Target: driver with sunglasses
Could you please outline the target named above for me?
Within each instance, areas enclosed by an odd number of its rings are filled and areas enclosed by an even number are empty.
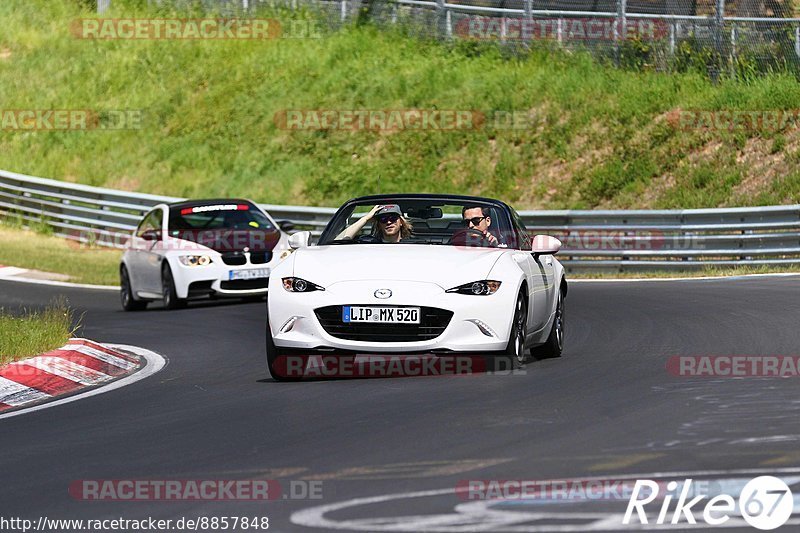
[[[490,246],[495,247],[502,246],[497,237],[488,230],[492,222],[488,209],[481,206],[465,206],[462,210],[462,217],[466,228],[481,232]]]
[[[376,205],[371,210],[348,227],[337,236],[337,239],[352,239],[359,233],[366,223],[374,218],[377,222],[374,227],[371,238],[377,243],[399,243],[403,238],[411,235],[412,228],[410,223],[402,216],[402,212],[399,205],[393,204],[387,205]]]

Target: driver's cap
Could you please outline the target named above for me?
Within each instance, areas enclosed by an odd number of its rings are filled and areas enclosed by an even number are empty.
[[[382,205],[380,209],[376,212],[375,216],[378,216],[386,214],[393,213],[403,217],[403,214],[399,205],[395,204],[385,204],[387,205]]]

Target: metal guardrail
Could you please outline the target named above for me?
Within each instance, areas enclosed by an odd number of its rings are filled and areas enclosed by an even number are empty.
[[[715,209],[666,210],[526,211],[519,213],[532,234],[544,233],[560,238],[563,244],[559,257],[569,271],[605,271],[688,270],[716,266],[800,265],[800,205]],[[144,214],[155,204],[179,201],[183,198],[128,192],[71,183],[0,171],[0,215],[17,217],[29,225],[48,224],[57,236],[80,241],[120,247]],[[308,229],[318,236],[336,210],[332,208],[289,206],[261,204],[276,220],[288,220],[298,229]]]

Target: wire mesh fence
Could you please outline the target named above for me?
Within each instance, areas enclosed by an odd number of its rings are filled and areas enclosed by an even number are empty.
[[[188,8],[205,10],[225,16],[248,16],[265,9],[300,9],[315,13],[324,29],[333,32],[344,25],[368,21],[379,26],[402,26],[405,31],[428,38],[494,43],[513,53],[521,53],[534,48],[557,48],[574,51],[585,50],[598,58],[622,67],[668,71],[703,70],[714,78],[721,76],[745,77],[778,71],[800,73],[800,18],[794,18],[794,5],[785,0],[327,0],[148,0],[149,4],[177,9]]]

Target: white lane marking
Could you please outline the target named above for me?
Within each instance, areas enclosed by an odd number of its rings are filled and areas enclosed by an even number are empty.
[[[9,277],[0,276],[0,281],[8,281],[42,285],[51,286],[73,288],[89,289],[98,290],[119,291],[121,287],[117,286],[94,285],[90,284],[82,284],[67,282],[48,280],[42,280],[15,276]]]
[[[576,283],[602,283],[643,282],[674,281],[696,281],[719,280],[736,280],[749,278],[770,277],[783,277],[800,276],[800,273],[794,272],[786,273],[742,274],[744,275],[683,277],[657,278],[658,277],[648,278],[574,278],[570,278],[567,274],[567,281],[569,284]]]
[[[21,268],[6,266],[0,268],[0,279],[2,279],[11,276],[15,276],[19,274],[24,273],[29,270]]]
[[[59,349],[78,352],[96,359],[103,361],[112,365],[126,370],[130,370],[136,368],[137,364],[85,345],[73,344],[69,344]]]
[[[333,530],[433,532],[493,531],[545,532],[550,531],[576,532],[589,531],[619,531],[623,515],[614,513],[552,513],[492,509],[489,506],[499,501],[479,501],[456,505],[452,513],[335,520],[326,518],[325,514],[345,509],[396,500],[439,496],[457,493],[455,488],[401,493],[352,499],[347,501],[314,507],[293,513],[289,520],[296,525]],[[710,470],[706,471],[611,475],[580,478],[584,482],[593,480],[614,479],[653,479],[724,475],[730,476],[768,473],[775,474],[800,472],[798,468],[774,469]],[[655,527],[651,524],[630,524],[626,529],[638,530],[651,529],[693,529],[708,526],[704,524],[679,523],[675,526],[669,525]],[[723,527],[742,527],[747,524],[733,517]],[[553,520],[577,519],[582,522],[578,524],[554,524]],[[791,519],[785,524],[800,525],[800,519]],[[529,524],[536,520],[548,520],[542,525]]]
[[[45,356],[40,356],[13,363],[11,365],[20,365],[25,364],[62,378],[88,386],[92,386],[108,380],[112,378],[112,376],[59,357]]]
[[[50,395],[16,382],[0,376],[0,402],[16,407],[32,402],[46,399],[51,397]]]
[[[167,361],[162,355],[146,349],[134,346],[113,344],[103,344],[103,346],[113,349],[131,352],[145,359],[146,363],[145,367],[139,371],[100,387],[78,394],[18,411],[0,415],[0,419],[9,418],[26,414],[76,401],[115,390],[139,381],[159,372],[167,365]]]

